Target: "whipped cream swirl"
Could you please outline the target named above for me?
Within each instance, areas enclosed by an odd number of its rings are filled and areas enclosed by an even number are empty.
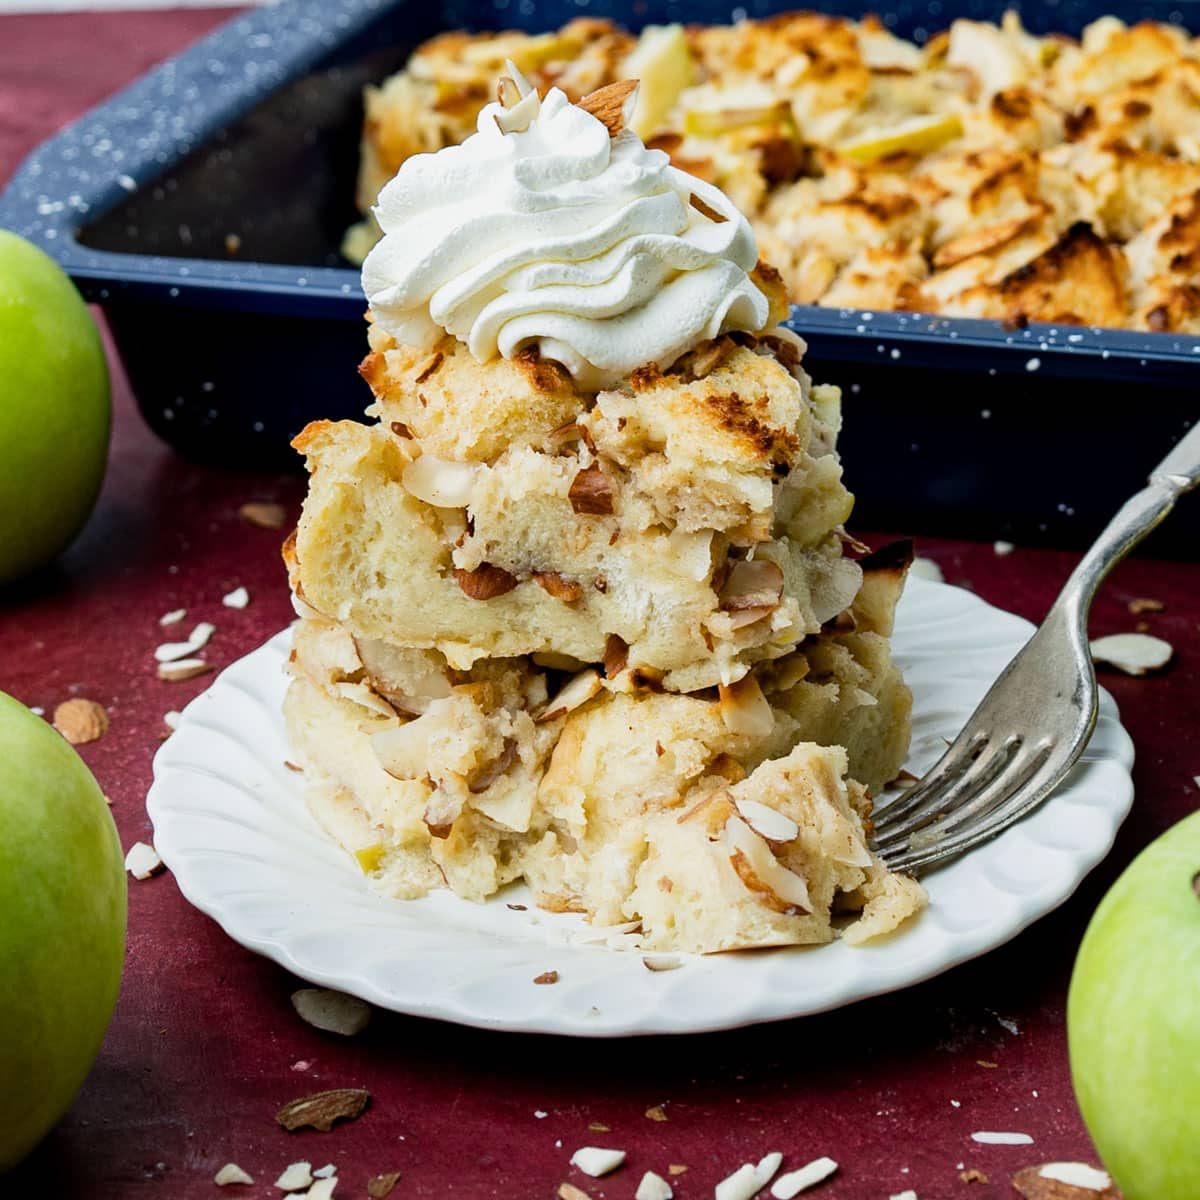
[[[409,158],[382,191],[374,213],[385,235],[363,262],[363,286],[377,321],[402,344],[431,347],[446,331],[464,342],[480,362],[534,345],[544,357],[560,361],[584,389],[597,390],[652,362],[665,369],[697,343],[733,329],[757,331],[767,324],[769,301],[748,275],[758,259],[755,238],[747,221],[718,189],[671,166],[666,153],[647,149],[631,130],[612,138],[604,123],[553,88],[524,130],[504,133],[496,121],[507,112],[498,102],[480,112],[476,133],[459,145]]]

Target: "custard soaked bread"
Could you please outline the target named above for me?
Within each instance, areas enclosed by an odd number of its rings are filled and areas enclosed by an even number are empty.
[[[910,695],[889,656],[887,639],[908,560],[899,555],[849,559],[841,526],[851,508],[834,445],[841,419],[837,389],[813,385],[802,368],[803,343],[776,324],[785,309],[777,275],[758,262],[750,227],[723,194],[682,174],[623,127],[635,96],[622,85],[573,106],[560,91],[544,99],[511,74],[465,145],[411,160],[383,192],[378,217],[386,235],[363,269],[372,315],[364,374],[375,395],[371,424],[315,422],[296,440],[312,475],[300,525],[285,551],[298,610],[286,719],[315,814],[382,892],[404,898],[444,885],[475,901],[522,877],[544,908],[585,913],[594,924],[637,928],[642,945],[702,951],[829,940],[836,912],[860,912],[847,935],[859,941],[896,926],[925,902],[919,885],[891,874],[865,845],[870,796],[896,775],[908,747]]]

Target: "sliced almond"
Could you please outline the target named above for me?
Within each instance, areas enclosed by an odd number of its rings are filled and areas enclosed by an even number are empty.
[[[468,787],[471,794],[480,794],[488,790],[494,782],[508,771],[516,759],[518,750],[518,743],[513,737],[505,740],[503,751],[499,756],[469,778]]]
[[[796,822],[782,813],[760,802],[750,799],[737,799],[734,806],[754,831],[769,841],[780,844],[793,841],[799,835],[799,827]]]
[[[313,1175],[315,1179],[320,1179],[331,1178],[337,1174],[337,1169],[335,1165],[331,1163],[321,1168],[312,1170]]]
[[[73,745],[85,744],[96,741],[106,733],[109,727],[109,717],[104,707],[93,700],[77,697],[60,703],[54,711],[52,724],[66,740]]]
[[[671,971],[682,967],[683,963],[682,959],[672,955],[648,955],[643,957],[643,964],[645,968],[653,972]],[[668,888],[663,890],[672,890]]]
[[[443,353],[439,350],[435,350],[415,377],[414,384],[421,384],[431,377],[439,368],[443,360]]]
[[[555,970],[548,970],[534,977],[532,982],[537,985],[549,985],[556,984],[559,980],[559,973]]]
[[[634,110],[638,85],[637,80],[622,80],[603,87],[585,96],[578,102],[578,106],[593,115],[604,124],[612,138],[619,136]]]
[[[160,663],[170,662],[187,657],[193,656],[207,645],[215,631],[215,626],[208,622],[200,622],[194,628],[186,641],[159,645],[154,651],[155,659]]]
[[[367,1193],[370,1200],[385,1200],[395,1188],[401,1177],[399,1170],[374,1176],[367,1182]]]
[[[186,617],[187,611],[184,607],[167,612],[159,618],[159,622],[160,626],[165,627],[175,624],[181,621]]]
[[[225,1164],[219,1169],[214,1177],[214,1183],[219,1186],[227,1186],[235,1184],[249,1185],[254,1183],[253,1177],[235,1163],[230,1162]]]
[[[425,717],[419,717],[404,724],[380,730],[370,736],[370,745],[384,770],[395,778],[403,780],[419,779],[425,777],[430,725]]]
[[[1145,613],[1156,613],[1164,611],[1166,606],[1161,600],[1150,598],[1135,598],[1128,603],[1127,608],[1132,615],[1141,615]]]
[[[480,468],[480,464],[452,461],[425,454],[404,466],[401,478],[404,487],[413,496],[432,506],[449,508],[466,507],[469,503]]]
[[[335,694],[381,717],[396,718],[396,710],[381,696],[365,684],[346,681],[339,681],[331,686]]]
[[[542,589],[555,598],[569,604],[575,603],[582,598],[583,591],[582,585],[577,581],[568,579],[560,574],[549,572],[533,572],[533,579]]]
[[[714,1190],[714,1200],[750,1200],[761,1189],[754,1163],[744,1163],[732,1174],[718,1182]]]
[[[623,1150],[585,1146],[575,1151],[570,1160],[571,1164],[585,1174],[597,1178],[609,1173],[617,1168],[624,1162],[626,1155]]]
[[[1039,214],[1009,219],[986,228],[971,230],[943,244],[933,255],[934,266],[940,270],[954,265],[976,255],[997,249],[1022,233],[1026,227],[1038,219]]]
[[[718,689],[720,714],[727,730],[733,734],[755,738],[767,737],[774,728],[775,719],[773,712],[753,674],[748,674],[730,685],[721,684]]]
[[[522,96],[513,106],[504,108],[494,114],[495,123],[502,133],[506,134],[526,131],[540,112],[540,98],[534,90]]]
[[[780,1176],[771,1187],[771,1195],[777,1200],[790,1200],[802,1191],[812,1187],[828,1178],[838,1170],[838,1164],[829,1157],[821,1157],[798,1169]]]
[[[1121,1195],[1106,1171],[1078,1162],[1059,1162],[1024,1168],[1013,1177],[1013,1187],[1026,1200],[1121,1200]]]
[[[484,563],[472,570],[454,569],[454,576],[461,590],[471,599],[485,601],[508,593],[516,588],[518,580],[514,576],[502,568]]]
[[[737,560],[730,567],[719,591],[720,607],[726,611],[777,607],[782,597],[784,586],[784,575],[778,564],[767,559]]]
[[[660,1104],[652,1106],[645,1111],[644,1115],[646,1119],[656,1122],[661,1123],[667,1122],[668,1118],[664,1106]]]
[[[689,200],[690,206],[714,223],[725,223],[728,219],[727,217],[709,205],[699,196],[695,193],[690,193]]]
[[[573,676],[554,697],[549,700],[543,710],[535,719],[539,723],[554,720],[573,711],[597,695],[602,689],[602,683],[598,672],[589,668]]]
[[[287,519],[287,513],[283,505],[272,502],[247,502],[239,508],[239,516],[246,522],[258,527],[276,530],[283,528]]]
[[[634,1200],[672,1200],[674,1194],[670,1184],[664,1179],[652,1171],[646,1171],[641,1180],[635,1193]]]
[[[329,1132],[336,1121],[357,1119],[370,1103],[370,1093],[364,1088],[340,1088],[320,1092],[294,1100],[283,1106],[276,1115],[276,1120],[285,1130],[292,1132],[301,1128],[310,1127],[322,1132]]]
[[[763,904],[774,911],[792,915],[803,915],[811,911],[807,885],[803,879],[782,865],[771,852],[766,842],[738,817],[729,817],[724,825],[723,840],[732,867],[747,889],[755,893]]]
[[[606,639],[603,662],[605,677],[609,680],[613,679],[625,669],[628,661],[628,645],[618,634],[609,634]]]
[[[589,1194],[569,1182],[565,1181],[559,1185],[557,1192],[558,1200],[591,1200]]]
[[[304,1195],[304,1200],[332,1200],[338,1181],[336,1177],[317,1179]]]
[[[304,988],[292,993],[291,1000],[294,1009],[305,1022],[316,1028],[348,1037],[361,1033],[368,1026],[371,1016],[371,1006],[359,998],[336,990],[321,988]]]
[[[296,1192],[309,1188],[313,1182],[313,1176],[311,1170],[311,1163],[306,1161],[298,1161],[288,1165],[277,1179],[274,1185],[277,1189],[287,1192]]]
[[[158,664],[157,673],[159,679],[165,681],[184,681],[206,673],[213,669],[211,664],[200,658],[187,658]]]
[[[153,846],[142,842],[135,842],[130,848],[125,857],[125,868],[136,880],[146,880],[163,869],[164,863]]]
[[[1174,654],[1171,644],[1159,638],[1144,633],[1127,633],[1106,636],[1091,641],[1090,646],[1093,659],[1098,663],[1106,663],[1130,675],[1139,676],[1161,669],[1170,662]]]
[[[465,786],[459,787],[448,777],[440,783],[427,800],[422,819],[432,837],[443,840],[449,837],[466,804],[467,790]]]
[[[244,609],[249,605],[250,597],[247,587],[239,586],[222,597],[222,602],[223,606],[235,609]]]
[[[575,513],[583,515],[608,515],[613,513],[613,492],[611,484],[604,472],[596,465],[580,470],[576,475],[568,492],[568,498]]]
[[[169,710],[163,714],[163,722],[166,727],[173,732],[177,729],[182,719],[182,712],[175,710]]]

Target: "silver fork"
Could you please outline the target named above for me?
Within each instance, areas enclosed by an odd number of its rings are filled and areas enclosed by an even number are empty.
[[[1096,723],[1098,691],[1087,635],[1087,615],[1096,591],[1111,569],[1171,511],[1177,499],[1200,483],[1200,425],[1199,421],[1153,471],[1148,486],[1129,499],[1077,565],[1039,629],[1006,667],[943,756],[908,792],[878,810],[874,820],[873,847],[891,868],[916,874],[960,855],[1000,833],[1042,804],[1082,755]]]

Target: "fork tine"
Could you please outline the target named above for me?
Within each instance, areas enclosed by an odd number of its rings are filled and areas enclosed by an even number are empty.
[[[954,814],[972,797],[986,790],[998,776],[1005,772],[1021,748],[1022,740],[1019,735],[1012,735],[997,747],[985,742],[981,750],[970,763],[949,785],[931,794],[903,819],[876,826],[875,839],[878,851],[893,847],[945,815]]]
[[[967,737],[965,729],[920,781],[905,793],[877,812],[873,819],[876,836],[893,827],[929,799],[943,792],[967,771],[986,748],[987,736],[977,732]]]
[[[997,778],[992,785],[946,819],[917,832],[904,847],[896,847],[881,855],[891,869],[915,872],[942,860],[954,857],[995,836],[1038,806],[1062,779],[1063,756],[1054,754],[1055,747],[1044,743],[1034,748],[1016,767]]]

